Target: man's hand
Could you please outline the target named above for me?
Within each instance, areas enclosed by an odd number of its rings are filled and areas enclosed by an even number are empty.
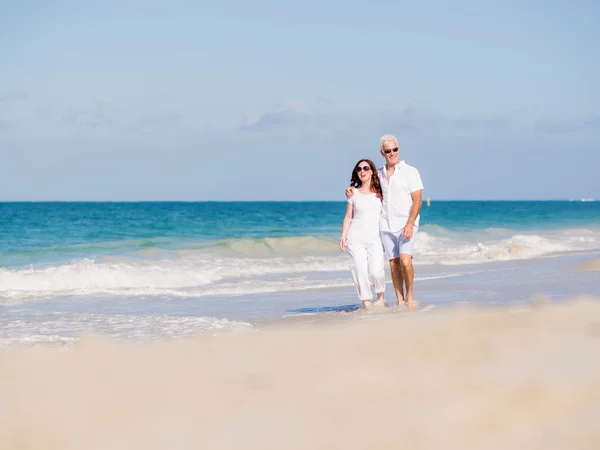
[[[403,230],[403,234],[404,240],[409,240],[412,238],[414,231],[414,225],[412,222],[408,222],[405,226]]]
[[[354,186],[351,186],[347,188],[346,187],[345,194],[347,198],[351,198],[354,194]]]

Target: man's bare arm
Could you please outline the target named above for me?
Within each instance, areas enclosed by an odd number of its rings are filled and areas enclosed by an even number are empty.
[[[410,211],[409,219],[404,227],[403,235],[404,239],[408,240],[412,238],[414,233],[414,225],[417,217],[421,209],[422,203],[422,190],[418,190],[411,193],[413,201]]]
[[[408,222],[414,226],[416,219],[420,212],[422,205],[422,190],[418,190],[411,193],[411,198],[412,196],[413,203],[411,207]]]

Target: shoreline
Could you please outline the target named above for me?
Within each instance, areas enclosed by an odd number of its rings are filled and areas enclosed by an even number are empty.
[[[76,297],[18,302],[0,305],[0,346],[26,344],[31,336],[35,342],[47,341],[70,342],[84,335],[97,334],[126,341],[141,338],[159,339],[215,332],[249,326],[264,326],[271,323],[309,322],[335,316],[341,318],[358,316],[363,313],[354,311],[359,305],[349,272],[320,275],[322,279],[347,277],[348,286],[312,289],[299,291],[271,292],[232,296],[210,296],[193,298],[131,297]],[[560,303],[568,299],[600,292],[599,252],[587,254],[494,263],[490,265],[446,268],[434,267],[416,272],[415,299],[425,308],[435,307],[429,314],[466,306],[498,308],[528,305],[543,300]],[[388,303],[396,303],[389,275],[385,297]],[[394,315],[402,310],[390,308],[384,313]]]

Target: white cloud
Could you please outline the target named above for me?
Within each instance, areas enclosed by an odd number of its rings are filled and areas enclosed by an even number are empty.
[[[243,117],[240,129],[258,131],[263,130],[275,126],[296,124],[306,122],[312,115],[311,109],[308,105],[294,101],[290,101],[270,110],[250,113]]]
[[[181,123],[184,117],[180,114],[172,113],[156,113],[158,114],[147,115],[143,117],[133,125],[129,126],[128,130],[132,132],[146,133],[152,133],[165,132],[177,128]]]
[[[395,125],[407,130],[418,131],[425,131],[433,129],[442,129],[468,131],[492,131],[506,128],[510,126],[512,119],[509,114],[488,117],[484,116],[479,117],[465,116],[454,117],[429,109],[411,104],[408,104],[406,107],[398,112],[389,114],[394,119]]]
[[[600,130],[600,117],[594,117],[580,121],[560,121],[538,120],[535,125],[535,131],[548,134],[568,134],[577,133],[596,130]]]
[[[584,121],[584,128],[591,129],[600,129],[600,116],[598,116]]]
[[[5,129],[6,129],[12,126],[12,122],[9,121],[1,117],[0,118],[0,130]]]
[[[19,101],[23,100],[28,97],[28,93],[25,89],[21,88],[19,89],[15,89],[0,95],[0,102]]]
[[[491,117],[452,117],[439,112],[409,103],[406,107],[400,109],[361,111],[354,113],[324,112],[323,108],[331,105],[317,100],[318,110],[314,110],[304,103],[290,102],[267,111],[256,112],[246,115],[242,120],[240,129],[244,130],[261,131],[283,126],[297,126],[326,129],[333,131],[352,131],[360,128],[375,129],[384,128],[396,132],[428,132],[432,130],[461,131],[480,131],[489,132],[509,127],[511,123],[510,115]]]
[[[104,126],[108,125],[112,126],[118,124],[118,107],[112,102],[104,100],[97,100],[88,106],[70,111],[63,118],[68,122],[77,125],[93,127]]]
[[[114,132],[121,133],[141,134],[162,133],[175,129],[180,125],[183,120],[183,114],[161,111],[157,112],[149,111],[142,113],[136,113],[125,110],[114,102],[107,100],[96,100],[86,106],[70,110],[62,118],[71,125],[90,129],[107,128]]]

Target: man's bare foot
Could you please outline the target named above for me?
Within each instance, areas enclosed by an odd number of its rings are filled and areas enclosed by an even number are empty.
[[[371,307],[372,304],[371,301],[367,300],[365,300],[361,303],[363,303],[363,307],[366,311],[367,310]]]
[[[418,308],[419,304],[417,301],[412,300],[410,301],[406,301],[406,308],[409,309],[413,310]]]

